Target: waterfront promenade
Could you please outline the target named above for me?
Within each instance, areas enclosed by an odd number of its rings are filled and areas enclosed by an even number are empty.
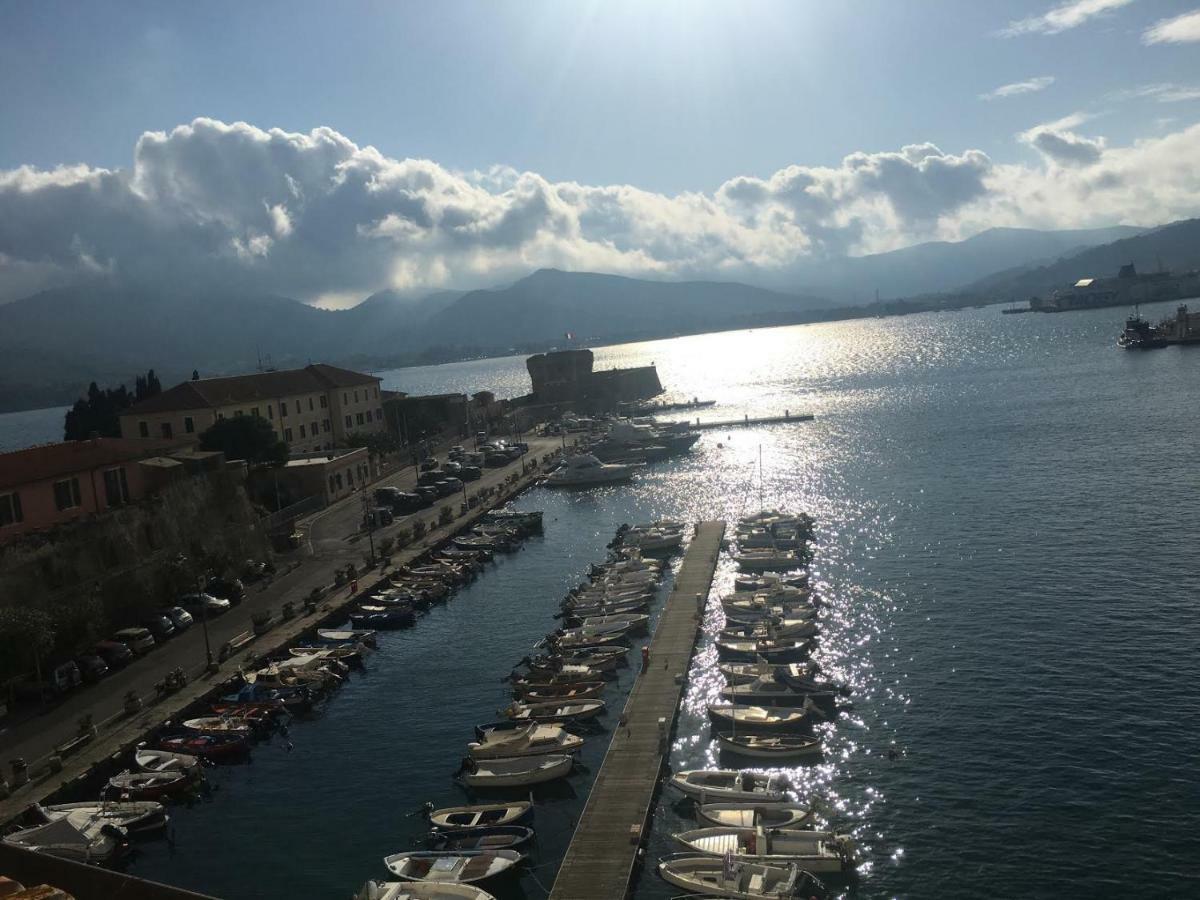
[[[648,835],[649,818],[669,745],[669,739],[711,584],[725,529],[724,521],[699,522],[649,646],[649,663],[632,690],[550,895],[551,900],[581,900],[585,898],[621,898],[627,895],[638,853]]]
[[[222,663],[215,675],[204,677],[205,647],[201,623],[93,686],[75,692],[52,709],[0,730],[0,761],[6,762],[19,756],[28,762],[36,783],[15,789],[9,798],[0,800],[0,822],[9,820],[31,802],[43,798],[199,698],[246,664],[246,653],[261,654],[290,640],[334,609],[350,601],[350,587],[331,588],[334,570],[352,562],[360,567],[369,542],[359,527],[363,509],[360,491],[312,516],[308,526],[313,539],[311,549],[298,551],[301,562],[288,570],[286,561],[280,563],[280,574],[269,584],[248,586],[246,599],[233,610],[208,622],[209,642],[215,658],[222,644],[251,629],[254,613],[273,610],[277,626]],[[456,516],[448,525],[438,526],[438,512],[443,505],[458,506],[461,496],[450,498],[419,515],[403,517],[394,525],[374,532],[376,541],[420,519],[430,527],[424,538],[392,554],[394,565],[404,565],[467,524],[474,517],[532,483],[544,469],[522,470],[522,466],[560,448],[559,438],[531,439],[529,455],[509,465],[489,471],[469,488],[471,493],[504,487],[464,517]],[[99,735],[81,749],[63,759],[63,771],[36,779],[37,764],[76,734],[76,720],[87,713],[99,727]],[[279,622],[278,613],[282,602],[292,600],[298,608],[314,587],[328,590],[316,614]],[[179,665],[187,671],[191,683],[157,702],[153,686]],[[369,490],[389,484],[405,487],[416,478],[409,467],[369,486]],[[123,716],[125,694],[131,690],[147,705],[137,716]],[[363,573],[360,588],[379,575],[375,571]],[[515,483],[506,481],[515,474],[520,476]]]

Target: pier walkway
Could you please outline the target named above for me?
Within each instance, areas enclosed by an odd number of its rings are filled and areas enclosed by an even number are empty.
[[[638,852],[648,834],[648,820],[669,746],[669,739],[701,621],[703,607],[697,605],[696,594],[707,600],[725,528],[723,520],[699,523],[649,646],[649,665],[632,690],[561,867],[550,895],[551,900],[585,900],[590,897],[616,900],[627,895]]]
[[[745,416],[740,419],[735,419],[704,421],[698,419],[693,422],[688,422],[689,428],[700,429],[721,429],[761,425],[810,421],[814,419],[813,414],[792,414],[788,413],[783,415],[756,417]]]

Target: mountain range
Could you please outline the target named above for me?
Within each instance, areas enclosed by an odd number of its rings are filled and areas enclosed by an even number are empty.
[[[926,300],[911,309],[1024,299],[1087,275],[1110,275],[1131,260],[1140,270],[1200,268],[1200,220],[1187,220],[1153,229],[1121,227],[1079,231],[992,229],[960,242],[931,242],[887,253],[807,262],[797,273],[794,291],[778,291],[735,282],[647,280],[595,273],[540,270],[508,286],[476,291],[440,291],[418,298],[382,290],[348,310],[322,310],[286,297],[131,284],[112,278],[42,292],[0,307],[0,411],[71,402],[93,379],[104,386],[129,381],[133,373],[155,368],[165,385],[189,376],[194,369],[213,375],[322,361],[369,369],[549,348],[572,332],[579,342],[593,344],[785,322],[840,318],[871,314],[876,290],[892,312],[897,298],[921,295]]]

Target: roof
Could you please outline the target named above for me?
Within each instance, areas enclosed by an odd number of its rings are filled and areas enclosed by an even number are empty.
[[[119,438],[97,438],[89,440],[41,445],[0,455],[0,489],[15,487],[143,458],[171,447],[173,442],[165,441],[128,440]]]
[[[313,364],[301,369],[282,370],[186,381],[130,407],[121,415],[130,415],[212,408],[257,402],[269,402],[282,397],[300,394],[323,393],[331,389],[378,383],[381,379],[375,376],[323,364]]]

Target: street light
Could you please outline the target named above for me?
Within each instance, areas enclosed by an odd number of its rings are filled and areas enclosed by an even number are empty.
[[[213,659],[210,642],[207,620],[207,606],[205,601],[206,597],[205,591],[206,581],[204,573],[197,575],[198,589],[198,595],[201,618],[205,644],[206,662],[206,669],[211,670],[213,666]]]
[[[369,496],[364,489],[362,498],[364,513],[364,518],[367,522],[370,551],[370,557],[373,562],[375,558],[375,552],[373,542],[374,516],[369,507]]]

